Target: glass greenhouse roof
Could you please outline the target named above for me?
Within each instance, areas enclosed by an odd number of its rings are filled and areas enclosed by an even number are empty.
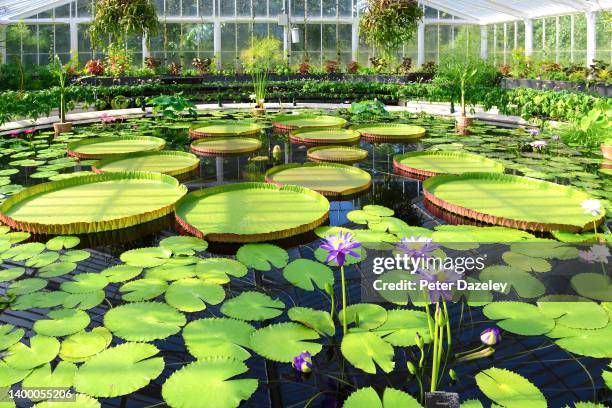
[[[593,11],[612,8],[612,0],[481,0],[422,0],[423,4],[455,16],[469,22],[479,24],[488,24],[509,21]],[[72,0],[57,0],[53,1],[45,0],[0,0],[0,22],[12,22],[32,16],[39,12],[68,3]],[[221,2],[234,0],[218,0]]]

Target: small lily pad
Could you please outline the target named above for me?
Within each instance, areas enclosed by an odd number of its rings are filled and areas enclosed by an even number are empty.
[[[244,292],[237,296],[224,302],[221,308],[221,312],[225,315],[234,318],[242,320],[265,320],[274,318],[282,314],[285,304],[280,300],[272,298],[265,294],[251,291],[252,292]]]

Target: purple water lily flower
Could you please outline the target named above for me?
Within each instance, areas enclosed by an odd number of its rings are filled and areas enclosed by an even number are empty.
[[[429,295],[431,303],[436,303],[441,300],[452,301],[452,285],[447,285],[447,287],[442,284],[456,282],[462,275],[451,269],[445,268],[441,268],[433,271],[424,270],[419,270],[418,274],[419,274],[421,280],[426,280],[429,284],[433,284],[433,288],[428,288]]]
[[[353,234],[349,232],[340,232],[336,235],[331,235],[325,238],[325,242],[319,247],[329,252],[325,262],[327,263],[334,261],[341,267],[345,264],[346,256],[349,255],[359,259],[360,255],[353,250],[360,247],[361,243],[353,240]]]
[[[312,371],[312,358],[311,354],[307,351],[303,351],[303,352],[293,358],[292,363],[293,368],[298,371],[304,373],[308,373]]]
[[[408,237],[403,237],[398,245],[395,247],[406,254],[411,258],[427,258],[430,253],[438,249],[439,245],[432,243],[432,239],[427,237],[419,236],[412,236]]]
[[[486,329],[481,332],[480,337],[482,343],[487,346],[493,346],[497,344],[501,341],[501,334],[500,330],[496,327]]]
[[[542,140],[537,140],[532,142],[531,141],[530,146],[534,149],[541,150],[547,146],[548,144],[546,141]]]

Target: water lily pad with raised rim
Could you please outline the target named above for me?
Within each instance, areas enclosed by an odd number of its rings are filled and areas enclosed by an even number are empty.
[[[265,174],[265,181],[280,186],[291,185],[295,185],[314,190],[324,195],[333,197],[354,195],[369,189],[372,183],[371,175],[363,170],[348,165],[328,163],[306,163],[304,164],[287,164],[276,166],[268,170]]]
[[[296,186],[279,187],[264,183],[239,183],[197,190],[187,195],[176,204],[176,220],[187,231],[198,238],[219,242],[250,242],[265,241],[285,238],[307,232],[321,225],[328,218],[329,203],[325,197],[311,190]]]
[[[97,162],[92,166],[92,170],[97,173],[116,172],[131,172],[136,171],[155,172],[177,177],[187,174],[199,168],[200,164],[200,160],[194,155],[190,153],[177,151],[156,151],[154,152],[140,152],[106,158]]]
[[[274,129],[282,131],[309,128],[343,128],[347,122],[345,119],[338,117],[325,115],[305,114],[281,114],[272,119],[272,124]]]
[[[321,146],[319,147],[315,147],[308,149],[307,154],[308,159],[312,161],[319,162],[355,163],[364,160],[368,157],[368,152],[365,150],[357,147],[343,146]]]
[[[500,163],[483,156],[464,152],[426,151],[417,151],[393,156],[393,164],[395,172],[410,177],[415,177],[419,179],[423,179],[441,174],[461,174],[471,172],[479,172],[504,173],[504,166]]]
[[[231,121],[212,121],[201,126],[197,125],[197,127],[190,129],[189,134],[194,139],[212,137],[255,136],[259,135],[264,127],[256,123],[241,121]]]
[[[450,212],[492,224],[521,229],[543,231],[560,230],[576,232],[592,228],[594,221],[597,225],[603,221],[605,215],[595,216],[585,213],[581,206],[583,201],[591,198],[588,194],[571,187],[518,176],[489,173],[467,173],[460,175],[441,175],[429,178],[423,183],[424,195],[428,201]]]
[[[166,143],[162,138],[146,136],[124,136],[122,137],[107,137],[89,138],[69,143],[67,147],[67,154],[73,157],[77,157],[81,159],[100,159],[137,152],[150,151],[159,151],[165,149]]]
[[[426,129],[422,127],[413,125],[393,123],[385,123],[383,124],[365,124],[352,126],[351,129],[358,131],[361,135],[363,139],[372,142],[389,142],[387,143],[414,141],[423,137],[426,133]]]
[[[263,144],[259,139],[253,138],[236,137],[238,138],[204,139],[200,139],[193,142],[190,147],[192,152],[201,156],[224,156],[239,155],[253,152],[259,150]]]
[[[74,234],[98,232],[125,228],[160,218],[173,211],[175,202],[187,193],[187,188],[172,177],[155,173],[135,172],[90,175],[35,185],[12,196],[0,205],[0,221],[15,229],[44,234]]]
[[[297,144],[315,145],[334,144],[354,144],[360,141],[361,136],[358,132],[349,129],[333,128],[323,128],[319,129],[315,128],[303,128],[292,131],[289,136],[290,141]]]

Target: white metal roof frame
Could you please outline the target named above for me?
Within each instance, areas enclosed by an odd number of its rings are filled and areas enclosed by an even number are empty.
[[[612,0],[421,0],[422,4],[455,16],[466,23],[484,25],[489,24],[554,16],[597,11],[605,9],[612,9]],[[0,23],[12,23],[30,17],[36,14],[71,2],[70,0],[0,0]]]

